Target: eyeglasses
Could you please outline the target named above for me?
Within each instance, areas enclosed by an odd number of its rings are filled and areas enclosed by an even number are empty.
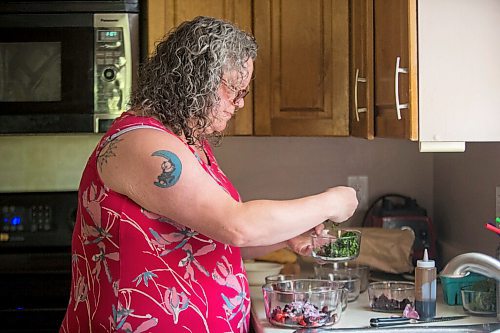
[[[227,88],[236,93],[236,95],[232,101],[233,105],[237,105],[239,101],[247,96],[250,91],[249,89],[243,89],[239,90],[235,88],[235,87],[231,85],[223,78],[221,78],[221,81]]]

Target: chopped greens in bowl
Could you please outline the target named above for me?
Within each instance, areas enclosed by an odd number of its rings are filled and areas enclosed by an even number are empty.
[[[496,294],[496,281],[492,279],[486,279],[488,280],[479,281],[469,286],[463,287],[461,291],[462,295],[462,300],[464,311],[473,315],[481,315],[485,316],[490,315],[496,315]]]
[[[335,235],[327,233],[320,235],[312,234],[312,245],[313,247],[312,256],[319,260],[328,262],[331,261],[346,261],[354,259],[359,255],[361,240],[361,232],[357,230],[339,230]]]

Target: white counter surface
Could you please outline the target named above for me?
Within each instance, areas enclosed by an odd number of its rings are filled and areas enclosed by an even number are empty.
[[[396,314],[377,312],[371,311],[369,307],[367,291],[364,291],[355,302],[349,303],[346,310],[342,313],[340,321],[333,326],[336,328],[354,328],[369,327],[369,322],[370,318],[383,317],[390,317]],[[273,326],[266,319],[262,294],[258,294],[258,287],[253,290],[252,306],[253,322],[256,333],[288,333],[293,332],[297,329],[286,329]],[[496,317],[485,317],[471,316],[464,319],[442,322],[429,323],[425,326],[461,325],[489,323],[497,323]],[[437,316],[444,316],[463,315],[465,314],[461,305],[451,306],[443,303],[442,296],[438,291]]]

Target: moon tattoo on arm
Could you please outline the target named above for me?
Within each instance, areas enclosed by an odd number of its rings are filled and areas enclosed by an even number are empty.
[[[157,176],[157,180],[153,184],[157,186],[163,188],[167,188],[175,185],[180,178],[182,170],[182,164],[180,160],[177,155],[169,151],[163,150],[153,152],[152,156],[162,157],[163,159],[161,166],[162,171],[160,175]]]

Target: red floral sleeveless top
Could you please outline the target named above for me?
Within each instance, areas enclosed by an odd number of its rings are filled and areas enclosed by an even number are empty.
[[[72,241],[72,279],[70,301],[60,331],[65,333],[88,332],[196,332],[248,332],[250,305],[248,283],[239,248],[218,242],[172,221],[168,216],[159,216],[144,209],[127,197],[111,190],[104,185],[97,172],[97,157],[104,146],[119,135],[138,128],[153,128],[169,133],[168,140],[181,140],[155,119],[125,113],[116,120],[91,155],[85,168],[79,188],[77,218]],[[240,200],[239,194],[219,168],[208,142],[203,142],[209,163],[204,163],[190,146],[186,145],[198,159],[205,171],[236,200]]]

